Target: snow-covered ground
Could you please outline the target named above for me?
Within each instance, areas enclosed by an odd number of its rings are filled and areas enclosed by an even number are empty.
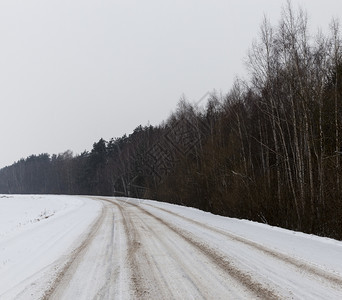
[[[0,196],[0,299],[137,299],[276,299],[342,299],[342,242],[274,227],[259,223],[217,216],[200,210],[153,201],[122,198],[104,197],[38,196]]]
[[[61,196],[22,196],[0,195],[0,299],[14,299],[22,293],[32,295],[34,300],[42,296],[53,280],[68,261],[66,256],[73,251],[82,240],[88,229],[101,210],[101,204],[86,198]]]

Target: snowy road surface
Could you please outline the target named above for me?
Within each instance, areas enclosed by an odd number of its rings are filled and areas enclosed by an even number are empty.
[[[152,201],[105,197],[25,196],[0,196],[0,299],[286,299],[342,299],[342,242],[291,231],[253,222],[216,216],[199,210]]]

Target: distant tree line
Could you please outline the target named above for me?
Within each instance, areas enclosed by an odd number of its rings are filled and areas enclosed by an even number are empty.
[[[100,195],[115,195],[155,199],[195,207],[227,216],[250,219],[301,231],[342,239],[342,44],[338,21],[332,21],[330,34],[310,36],[304,11],[294,12],[288,4],[277,27],[272,25],[265,19],[261,26],[261,34],[250,50],[248,57],[250,76],[248,82],[237,80],[229,93],[225,95],[212,94],[205,108],[201,109],[181,98],[176,111],[160,126],[138,126],[131,135],[106,141],[101,139],[93,145],[93,150],[74,156],[70,151],[57,155],[33,155],[10,166],[0,170],[0,193],[44,193]]]

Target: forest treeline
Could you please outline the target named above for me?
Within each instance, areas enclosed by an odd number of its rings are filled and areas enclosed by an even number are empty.
[[[342,44],[338,21],[332,21],[329,34],[310,35],[305,12],[295,11],[289,5],[284,9],[279,25],[273,26],[265,19],[261,26],[260,35],[249,51],[247,64],[251,76],[248,81],[237,80],[231,90],[225,95],[212,94],[205,108],[200,109],[182,98],[175,112],[160,126],[139,126],[129,135],[107,141],[101,139],[93,145],[93,150],[74,156],[70,151],[57,155],[33,155],[0,170],[0,193],[44,193],[129,196],[154,199],[198,208],[231,217],[245,218],[296,230],[342,239],[342,117]]]

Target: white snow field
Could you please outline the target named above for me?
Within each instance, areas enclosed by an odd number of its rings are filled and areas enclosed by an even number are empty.
[[[342,242],[283,229],[253,222],[217,216],[200,210],[153,201],[110,197],[36,196],[0,195],[0,299],[287,299],[342,299]]]

